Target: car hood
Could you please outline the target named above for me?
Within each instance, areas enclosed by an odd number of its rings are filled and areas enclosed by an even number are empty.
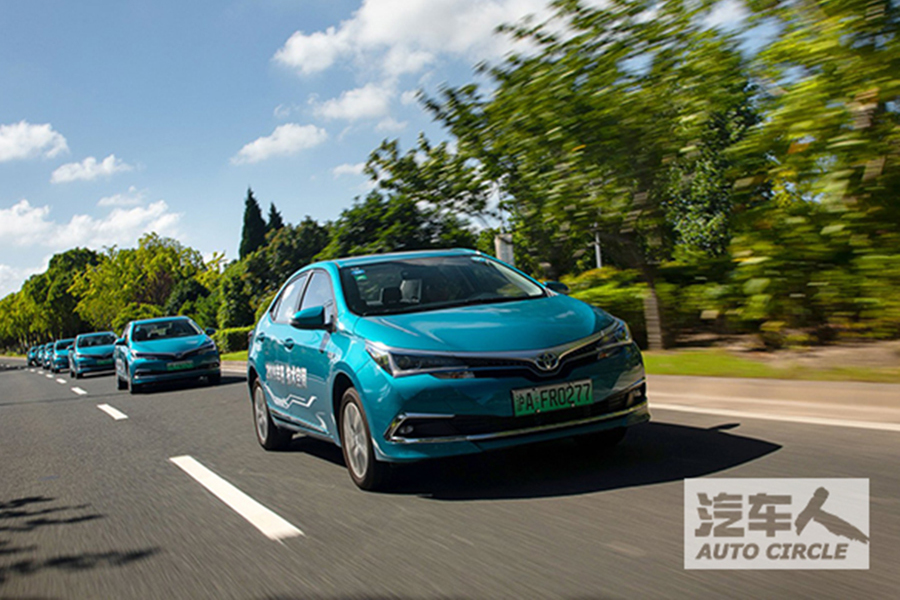
[[[76,353],[81,356],[107,356],[113,353],[114,347],[113,345],[105,345],[101,346],[95,346],[80,348],[76,349]]]
[[[189,352],[196,349],[209,341],[209,337],[205,335],[197,335],[195,336],[188,336],[153,340],[138,342],[131,342],[131,350],[138,353],[163,354],[176,354]]]
[[[370,341],[396,348],[427,351],[460,352],[509,352],[533,350],[552,347],[578,340],[600,331],[612,323],[613,319],[607,312],[566,296],[556,295],[538,299],[469,306],[377,317],[360,317],[353,326],[355,333]]]

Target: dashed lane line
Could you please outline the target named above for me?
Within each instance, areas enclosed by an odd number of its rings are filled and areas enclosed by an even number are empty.
[[[67,384],[67,381],[61,378],[57,378],[56,381],[58,383],[63,385]]]
[[[88,392],[79,387],[74,387],[70,389],[75,393],[79,395],[83,396],[88,394]]]
[[[121,412],[115,408],[108,404],[100,404],[96,407],[109,415],[115,420],[121,420],[128,419],[128,416]]]
[[[249,522],[270,539],[278,541],[293,537],[305,535],[302,531],[225,480],[204,466],[191,456],[179,456],[168,459]]]

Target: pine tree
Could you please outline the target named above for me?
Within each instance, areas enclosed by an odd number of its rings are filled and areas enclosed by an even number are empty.
[[[275,207],[274,203],[270,203],[270,207],[266,229],[267,233],[280,230],[284,227],[284,222],[281,214]]]
[[[263,219],[260,207],[253,195],[252,189],[248,188],[247,196],[245,200],[245,209],[243,223],[242,235],[239,252],[241,260],[265,244],[266,224]]]

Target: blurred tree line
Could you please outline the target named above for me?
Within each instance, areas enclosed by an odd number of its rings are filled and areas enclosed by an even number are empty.
[[[627,318],[642,341],[657,349],[692,331],[755,332],[768,344],[826,342],[838,336],[897,337],[900,333],[900,48],[897,4],[891,0],[746,0],[747,19],[729,27],[710,26],[718,2],[609,0],[602,8],[584,7],[576,0],[556,0],[554,19],[502,28],[528,50],[478,69],[478,83],[443,88],[435,97],[421,96],[423,106],[446,130],[450,140],[435,145],[424,136],[404,152],[398,140],[386,140],[371,153],[365,169],[375,188],[333,222],[286,224],[272,204],[266,220],[251,190],[247,194],[239,260],[226,264],[220,255],[205,263],[195,251],[152,235],[141,239],[138,249],[74,250],[55,256],[46,272],[30,278],[19,292],[0,300],[0,345],[20,344],[85,328],[115,327],[136,316],[180,312],[207,326],[249,326],[288,275],[316,258],[417,248],[464,246],[491,252],[498,217],[514,238],[517,266],[537,277],[569,281],[574,294]],[[593,240],[601,241],[605,267],[594,270]]]

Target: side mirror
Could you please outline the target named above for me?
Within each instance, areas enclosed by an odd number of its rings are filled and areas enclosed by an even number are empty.
[[[212,336],[218,331],[214,328],[206,328],[205,331],[206,334],[211,337]]]
[[[557,281],[545,281],[544,284],[546,287],[555,292],[560,294],[567,295],[570,293],[570,288],[565,284],[561,282]]]
[[[329,328],[325,320],[326,314],[324,306],[318,306],[305,309],[298,312],[290,319],[290,325],[295,328],[303,330],[324,330]]]
[[[118,346],[125,346],[126,344],[126,340],[124,337],[116,340],[115,345]]]

